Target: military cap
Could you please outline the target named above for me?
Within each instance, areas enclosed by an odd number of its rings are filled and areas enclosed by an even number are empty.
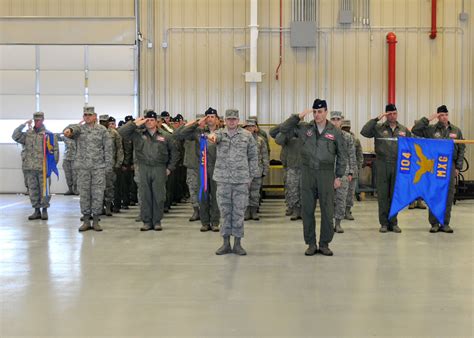
[[[124,120],[126,121],[124,122],[134,121],[134,119],[132,115],[129,115],[125,116]]]
[[[258,125],[258,120],[257,116],[249,116],[248,120],[249,119],[250,120],[254,120]]]
[[[208,115],[217,115],[217,110],[216,110],[211,107],[209,107],[205,112],[204,114],[207,116]]]
[[[245,125],[244,123],[244,127],[251,126],[256,126],[257,122],[255,119],[249,118],[248,120],[247,118]]]
[[[107,114],[102,114],[104,115],[99,115],[99,121],[108,121],[109,119],[109,115]]]
[[[170,116],[169,112],[165,111],[162,111],[160,115],[162,118],[166,117],[170,117]]]
[[[343,120],[341,124],[341,128],[347,127],[350,128],[351,126],[351,121],[349,120]]]
[[[448,109],[447,109],[446,105],[442,105],[437,108],[437,113],[448,113]]]
[[[327,104],[325,100],[317,99],[316,99],[313,104],[312,108],[314,109],[318,109],[325,108],[327,109]]]
[[[235,109],[227,109],[225,112],[225,118],[228,119],[239,119],[239,111]]]
[[[177,114],[174,118],[174,121],[177,122],[184,120],[184,118],[181,114]]]
[[[119,120],[118,127],[119,127],[123,126],[126,122],[122,120],[120,122]]]
[[[95,112],[95,108],[91,106],[87,107],[84,107],[83,110],[84,114],[94,115],[96,114]]]
[[[388,104],[387,103],[385,110],[385,112],[397,111],[397,109],[395,105],[396,104],[390,104],[392,103]]]
[[[145,117],[146,118],[151,118],[156,119],[157,117],[156,111],[155,113],[153,110],[150,110],[146,112]]]
[[[44,119],[44,113],[42,112],[35,112],[33,115],[33,119]]]
[[[331,119],[336,118],[342,119],[344,117],[341,111],[331,111],[330,113],[330,117]]]
[[[110,116],[108,120],[110,122],[116,122],[116,119],[112,116]]]

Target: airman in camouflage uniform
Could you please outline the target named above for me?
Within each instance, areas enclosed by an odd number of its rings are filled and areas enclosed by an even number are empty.
[[[421,137],[439,139],[450,139],[454,140],[463,138],[460,128],[450,123],[447,106],[443,105],[437,108],[437,112],[433,114],[428,118],[424,117],[419,120],[412,129],[413,134]],[[450,222],[451,210],[454,198],[455,188],[455,180],[462,168],[465,150],[465,144],[455,144],[454,145],[452,169],[449,188],[444,221],[444,225],[441,226],[435,216],[429,211],[429,222],[431,225],[430,233],[435,233],[439,231],[447,233],[453,233],[453,229],[449,225]],[[428,124],[435,119],[439,119],[437,123],[432,125]]]
[[[84,107],[84,124],[69,125],[64,131],[64,136],[74,139],[77,147],[74,168],[77,170],[78,176],[77,182],[80,195],[80,204],[83,222],[79,229],[80,232],[86,231],[92,228],[96,231],[102,231],[99,221],[99,216],[102,211],[106,181],[106,170],[112,167],[113,163],[112,141],[109,134],[104,126],[97,124],[97,116],[93,107]],[[90,220],[91,214],[93,219],[93,223],[91,228]]]
[[[351,124],[351,120],[343,120],[341,125],[341,129],[350,133],[354,139],[354,143],[356,158],[357,168],[356,172],[353,173],[353,177],[349,184],[346,201],[346,209],[344,219],[349,220],[354,220],[351,210],[354,204],[354,200],[355,190],[357,183],[362,167],[364,159],[363,156],[363,152],[360,140],[355,137],[354,133],[350,132]]]
[[[220,213],[217,201],[217,183],[213,179],[214,171],[216,160],[216,144],[209,142],[207,144],[207,176],[208,180],[207,185],[207,194],[203,194],[199,203],[199,207],[201,223],[200,232],[206,232],[210,230],[215,232],[219,232],[219,225]],[[175,135],[179,138],[187,140],[194,140],[195,144],[194,152],[198,162],[198,166],[201,157],[200,152],[200,139],[201,135],[206,136],[214,132],[218,129],[218,121],[217,110],[209,107],[202,118],[197,121],[191,121],[182,128],[177,130]],[[197,188],[199,191],[200,179],[198,174],[197,178],[198,180]],[[196,169],[199,171],[199,167]]]
[[[302,166],[301,187],[301,193],[302,213],[305,242],[308,246],[305,255],[311,256],[317,253],[318,249],[316,244],[315,219],[314,213],[317,200],[320,199],[321,221],[321,233],[319,243],[319,253],[330,257],[334,253],[329,249],[329,245],[334,235],[333,221],[334,213],[334,190],[339,188],[346,169],[347,155],[343,138],[340,130],[336,129],[326,118],[327,114],[327,105],[325,100],[315,99],[312,109],[307,109],[299,114],[290,116],[280,127],[282,133],[300,138],[301,142],[301,162]],[[313,121],[308,123],[301,121],[308,113],[313,113]]]
[[[257,128],[256,121],[252,119],[248,119],[244,128],[252,134],[255,139],[257,144],[258,156],[258,176],[253,178],[249,190],[249,205],[246,210],[244,220],[259,220],[259,217],[257,213],[259,206],[260,199],[260,195],[263,179],[268,174],[269,168],[269,160],[267,144],[264,138],[258,134],[258,130]]]
[[[281,152],[281,159],[285,172],[284,182],[285,188],[285,198],[288,209],[287,216],[291,216],[290,220],[294,221],[300,219],[301,219],[301,203],[300,199],[301,193],[301,157],[300,152],[301,146],[301,142],[300,138],[281,133],[280,127],[278,125],[278,131],[275,135],[276,129],[271,130],[271,136],[274,137],[276,143],[282,147]]]
[[[124,139],[132,139],[135,151],[136,161],[138,165],[140,205],[141,217],[143,225],[139,230],[146,231],[152,230],[159,231],[163,229],[161,223],[163,217],[164,203],[166,196],[166,179],[175,168],[179,158],[178,152],[173,141],[173,136],[165,132],[161,128],[161,120],[157,120],[157,114],[153,111],[147,111],[145,117],[139,117],[134,121],[130,121],[119,129],[119,133]]]
[[[396,215],[389,220],[388,217],[394,189],[396,170],[396,162],[398,154],[398,143],[396,140],[399,136],[406,137],[412,136],[410,132],[405,126],[397,122],[397,109],[393,103],[386,105],[385,113],[382,113],[377,117],[368,121],[361,130],[361,134],[366,137],[375,139],[376,167],[376,183],[379,213],[379,221],[381,225],[379,232],[384,233],[391,231],[397,233],[401,232]],[[377,123],[385,117],[387,121],[381,123]]]
[[[68,188],[64,195],[71,195],[78,194],[77,187],[77,172],[73,167],[73,163],[75,158],[76,150],[76,144],[74,140],[68,138],[63,136],[64,135],[59,135],[58,138],[60,141],[64,142],[65,148],[62,167],[65,174],[66,181]]]
[[[344,176],[341,179],[341,185],[335,192],[335,232],[339,233],[343,233],[344,231],[341,226],[341,222],[345,216],[347,196],[349,189],[349,184],[353,181],[354,174],[357,170],[356,157],[354,139],[351,134],[345,131],[341,130],[347,152],[348,158],[347,164]],[[344,117],[340,111],[331,111],[330,116],[331,122],[336,128],[341,129],[342,119]]]
[[[208,136],[209,141],[217,143],[217,152],[216,163],[213,178],[217,183],[217,200],[223,220],[221,228],[221,234],[224,240],[224,244],[216,251],[217,256],[233,252],[238,255],[245,255],[246,252],[241,245],[241,239],[244,235],[244,216],[245,210],[248,204],[250,183],[254,177],[259,177],[258,168],[258,152],[256,142],[252,134],[238,126],[239,120],[239,111],[234,109],[230,109],[225,112],[226,126],[224,129],[219,129],[215,133]],[[230,245],[230,235],[234,236],[234,245],[232,249]]]
[[[115,182],[117,178],[117,172],[121,170],[122,165],[124,157],[122,141],[122,138],[117,131],[113,128],[109,128],[109,115],[104,114],[99,116],[99,120],[100,124],[106,128],[109,135],[112,141],[112,145],[111,149],[113,161],[111,166],[106,169],[106,186],[104,194],[105,208],[105,215],[112,216],[112,203],[115,197]]]
[[[48,216],[47,209],[50,205],[50,195],[43,196],[43,170],[44,148],[44,138],[46,133],[50,133],[43,124],[44,116],[44,112],[37,112],[33,114],[34,127],[30,129],[32,120],[27,121],[15,129],[12,136],[13,140],[23,145],[22,156],[22,169],[24,173],[27,184],[30,199],[32,206],[35,210],[33,214],[28,217],[29,221],[37,219],[47,220]],[[54,135],[54,155],[56,164],[59,160],[59,151],[57,135]],[[23,131],[26,125],[30,128],[24,133]],[[41,212],[40,208],[43,208]]]

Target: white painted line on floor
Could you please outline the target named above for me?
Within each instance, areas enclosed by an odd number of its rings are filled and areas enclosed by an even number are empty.
[[[21,204],[23,204],[27,201],[19,201],[21,202],[17,202],[9,204],[2,206],[0,206],[0,210],[2,209],[9,208],[9,207]]]

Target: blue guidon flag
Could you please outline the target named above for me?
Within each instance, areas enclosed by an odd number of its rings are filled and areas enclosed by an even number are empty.
[[[436,217],[440,224],[444,225],[444,217],[445,213],[453,162],[452,158],[453,154],[454,144],[453,140],[440,140],[400,137],[398,140],[398,151],[396,179],[394,191],[389,215],[389,219],[396,215],[398,212],[420,197],[426,202],[432,214]]]

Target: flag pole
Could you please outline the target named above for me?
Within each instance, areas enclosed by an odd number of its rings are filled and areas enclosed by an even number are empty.
[[[454,140],[454,143],[461,144],[474,144],[474,140],[456,140],[458,139]]]

